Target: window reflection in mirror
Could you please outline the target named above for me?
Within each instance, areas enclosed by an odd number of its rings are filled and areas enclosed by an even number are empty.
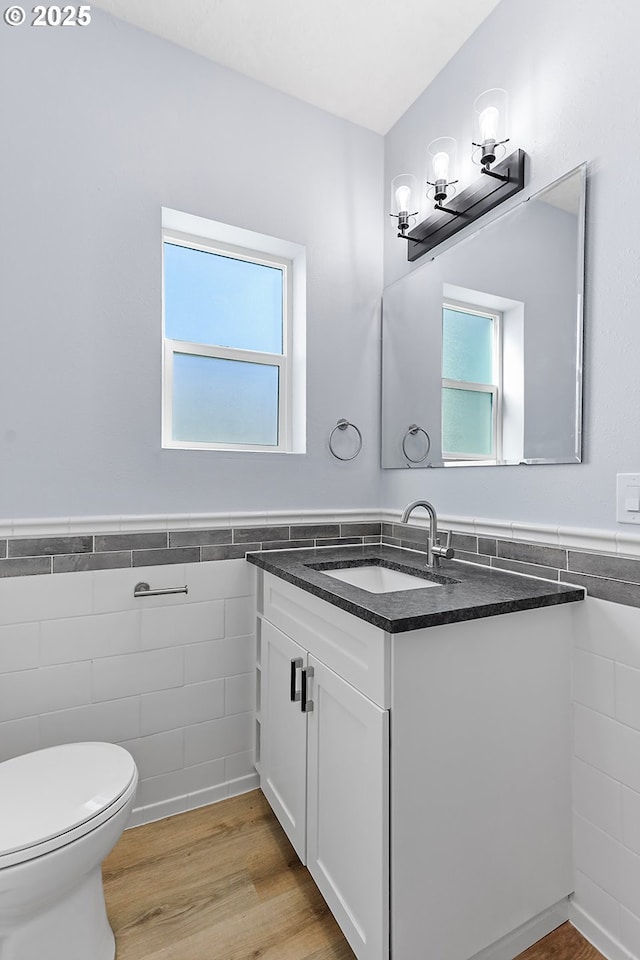
[[[495,461],[501,458],[500,430],[502,399],[501,313],[489,313],[472,304],[457,304],[444,302],[442,312],[442,451],[444,460],[459,461],[478,460]]]

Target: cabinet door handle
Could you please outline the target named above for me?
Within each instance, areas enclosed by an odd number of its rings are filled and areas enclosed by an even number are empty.
[[[311,679],[314,674],[314,668],[310,666],[301,671],[302,684],[301,689],[301,711],[305,713],[312,711],[314,707],[313,700],[307,698],[307,679]]]
[[[296,689],[296,675],[297,669],[302,668],[303,664],[303,658],[296,658],[291,659],[290,680],[290,700],[294,702],[301,699],[301,691]]]

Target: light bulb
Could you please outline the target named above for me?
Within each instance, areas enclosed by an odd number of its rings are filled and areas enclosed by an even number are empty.
[[[486,108],[480,113],[479,118],[480,137],[483,142],[488,141],[495,141],[497,136],[499,117],[499,110],[495,107],[491,106]]]
[[[411,190],[409,186],[405,185],[400,185],[395,192],[395,199],[398,213],[405,213],[409,211],[411,202]]]
[[[443,151],[440,151],[433,156],[433,164],[434,180],[448,180],[449,162],[449,154]]]

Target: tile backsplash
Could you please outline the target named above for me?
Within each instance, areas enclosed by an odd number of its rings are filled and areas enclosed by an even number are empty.
[[[29,537],[10,537],[0,541],[0,577],[17,577],[55,573],[67,573],[158,565],[192,563],[243,558],[248,551],[380,542],[381,522],[352,522],[282,524],[106,534]]]
[[[424,552],[429,529],[421,523],[402,524],[387,520],[388,510],[375,519],[347,519],[336,514],[326,518],[311,513],[306,523],[304,514],[292,515],[286,523],[279,517],[258,516],[257,522],[251,523],[244,518],[235,526],[233,517],[225,518],[225,525],[206,525],[172,529],[150,529],[154,518],[141,518],[141,530],[130,530],[135,520],[130,518],[126,532],[90,532],[88,521],[67,522],[67,527],[82,528],[82,533],[35,536],[9,536],[0,539],[0,578],[120,569],[240,559],[249,551],[314,547],[382,542]],[[481,529],[490,530],[493,536],[458,531],[473,529],[475,522],[462,518],[444,521],[442,533],[451,525],[456,558],[516,573],[584,586],[590,596],[640,608],[640,538],[622,538],[630,556],[620,555],[617,535],[588,530],[582,538],[579,531],[566,531],[566,543],[562,532],[549,527],[545,543],[545,528],[535,529],[535,543],[527,539],[528,528],[524,525],[477,522]],[[582,540],[586,546],[595,543],[601,550],[575,548]],[[168,518],[155,518],[156,526],[167,526]]]
[[[456,559],[486,565],[494,568],[539,578],[576,584],[585,588],[589,596],[640,608],[640,559],[573,549],[567,546],[537,542],[533,543],[515,538],[505,539],[453,532],[452,539]],[[428,538],[428,529],[383,521],[381,538],[382,542],[424,552]]]

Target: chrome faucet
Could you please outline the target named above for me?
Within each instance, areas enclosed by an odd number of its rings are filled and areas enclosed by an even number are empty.
[[[427,565],[436,568],[439,566],[441,558],[450,559],[454,557],[454,549],[450,546],[451,540],[451,529],[447,533],[447,540],[445,546],[441,546],[438,534],[437,524],[438,524],[436,511],[431,503],[425,500],[417,500],[408,504],[402,513],[401,522],[406,525],[411,514],[415,508],[422,507],[426,509],[429,515],[429,536],[427,554]]]

